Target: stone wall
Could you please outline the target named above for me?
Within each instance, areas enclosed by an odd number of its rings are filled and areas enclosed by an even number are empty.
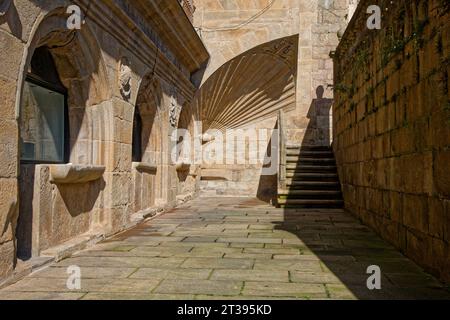
[[[0,105],[2,112],[0,116],[0,283],[4,278],[13,275],[19,248],[36,258],[44,250],[80,238],[87,234],[99,237],[118,232],[128,227],[141,211],[176,206],[180,182],[176,175],[176,167],[170,158],[171,134],[177,127],[178,119],[184,106],[191,102],[197,88],[189,79],[208,59],[208,53],[176,0],[162,1],[66,1],[2,1],[0,16]],[[57,69],[57,73],[68,93],[69,164],[31,164],[21,161],[19,148],[21,93],[33,53],[41,46],[48,47]],[[155,185],[136,182],[137,168],[132,162],[133,119],[136,106],[151,96],[153,83],[159,88],[157,104],[160,117],[152,117],[159,130],[153,130],[142,144],[154,146],[155,139],[159,141],[158,147],[150,148],[146,154],[158,167]],[[79,5],[85,19],[80,29],[71,30],[67,27],[68,5]],[[144,194],[148,197],[134,208],[135,194]],[[50,181],[52,169],[61,172],[60,180]],[[155,187],[150,192],[143,187]]]
[[[204,74],[202,82],[206,82],[213,73],[230,60],[264,43],[290,36],[298,36],[295,109],[287,118],[287,137],[291,143],[302,143],[307,130],[310,138],[309,144],[320,144],[319,131],[319,126],[312,126],[307,114],[312,114],[311,110],[313,100],[317,98],[316,91],[319,85],[326,89],[322,98],[332,98],[333,94],[329,87],[333,82],[333,63],[328,54],[335,49],[338,43],[338,33],[345,28],[347,22],[346,18],[349,14],[349,5],[355,0],[335,0],[331,1],[317,0],[301,0],[295,1],[285,0],[242,1],[236,0],[199,0],[195,2],[197,9],[194,18],[194,26],[211,54],[211,58]]]
[[[415,0],[411,1],[378,1],[383,11],[381,30],[369,30],[366,26],[368,1],[361,1],[355,16],[351,22],[334,57],[335,65],[334,145],[347,209],[359,217],[385,238],[427,270],[446,281],[450,281],[450,253],[449,249],[450,211],[450,99],[449,91],[450,25],[449,1],[441,0]]]
[[[183,8],[187,16],[192,23],[193,19],[193,18],[195,10],[194,0],[178,0],[180,4]]]
[[[211,123],[215,115],[224,127],[243,128],[247,125],[249,117],[259,124],[264,123],[264,111],[271,110],[266,129],[275,129],[278,110],[283,109],[286,113],[286,134],[289,144],[329,145],[331,136],[330,103],[333,94],[329,87],[333,82],[333,65],[329,53],[338,45],[338,31],[346,27],[349,4],[352,0],[336,0],[332,1],[312,0],[264,0],[260,1],[220,0],[197,0],[194,26],[211,54],[211,58],[203,75],[201,89],[197,95],[199,108],[209,110],[214,108],[224,110],[227,117],[222,117],[220,112],[207,114]],[[225,181],[218,180],[202,182],[204,195],[235,195],[254,196],[261,192],[265,199],[271,193],[276,194],[271,178],[265,179],[261,175],[261,166],[246,165],[248,166],[228,166],[205,167]],[[290,67],[291,81],[281,73],[282,68],[277,65],[286,51],[294,54]],[[265,55],[265,48],[275,46],[275,54]],[[221,103],[220,106],[212,105],[202,95]],[[280,70],[279,76],[275,80],[271,78],[275,70]],[[226,77],[233,80],[227,85],[223,83]],[[257,98],[262,95],[267,99],[263,103]],[[276,94],[280,89],[276,86],[284,88],[283,94]],[[256,102],[247,104],[243,103],[253,98]],[[250,144],[256,147],[259,141],[251,141]],[[285,45],[287,41],[292,43],[293,49]],[[247,116],[252,109],[252,117]],[[271,58],[278,56],[278,61]],[[268,144],[261,149],[268,149]],[[233,98],[237,103],[230,102]],[[328,109],[328,114],[322,113]]]

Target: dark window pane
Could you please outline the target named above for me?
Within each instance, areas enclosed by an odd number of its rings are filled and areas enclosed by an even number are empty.
[[[142,160],[142,119],[140,115],[139,108],[140,107],[136,107],[135,114],[134,113],[133,131],[132,152],[132,161],[135,162],[141,162]]]
[[[43,162],[64,162],[64,133],[65,127],[64,123],[65,97],[63,94],[42,87],[29,82],[25,82],[22,99],[20,128],[21,138],[21,160]]]

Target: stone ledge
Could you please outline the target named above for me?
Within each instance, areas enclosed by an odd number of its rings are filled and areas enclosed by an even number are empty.
[[[211,169],[203,168],[201,172],[201,180],[204,181],[232,181],[232,173],[230,170],[218,169]]]
[[[106,166],[84,165],[79,165],[68,164],[64,165],[53,165],[49,166],[50,170],[50,182],[56,184],[72,184],[85,183],[97,180],[101,178],[106,170]]]
[[[151,174],[156,174],[158,167],[155,165],[150,163],[140,162],[133,162],[132,165],[133,170],[135,170],[141,172],[145,172]]]
[[[215,136],[205,133],[206,134],[201,135],[200,137],[202,141],[202,143],[209,143],[213,141],[215,141]]]
[[[191,164],[183,162],[180,162],[175,165],[176,170],[179,172],[185,172],[190,170]]]
[[[55,262],[61,261],[72,256],[76,253],[92,246],[106,238],[104,234],[100,233],[98,234],[85,234],[64,243],[55,247],[45,250],[41,252],[41,256],[53,257]]]

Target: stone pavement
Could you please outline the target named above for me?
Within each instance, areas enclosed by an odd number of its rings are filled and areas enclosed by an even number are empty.
[[[302,210],[276,209],[256,200],[240,198],[198,199],[143,224],[63,261],[51,265],[0,291],[0,299],[395,299],[450,299],[450,292],[445,287],[360,223],[342,210]],[[369,265],[379,265],[382,271],[382,291],[369,291],[366,286],[367,276],[366,271]],[[81,290],[68,290],[66,283],[68,278],[67,267],[80,266],[82,274]]]

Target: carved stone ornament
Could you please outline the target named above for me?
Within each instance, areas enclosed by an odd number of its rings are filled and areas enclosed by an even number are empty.
[[[268,53],[272,53],[270,54],[276,55],[285,60],[290,60],[295,51],[294,50],[294,43],[289,39],[283,39],[279,41],[272,44],[272,46],[269,46],[264,50]]]
[[[175,128],[177,127],[178,121],[179,108],[177,102],[174,95],[173,97],[172,95],[171,99],[169,113],[169,121],[171,126]]]
[[[10,8],[12,3],[12,0],[0,0],[0,17],[6,15],[6,14]]]
[[[123,57],[120,62],[119,77],[119,84],[120,92],[123,98],[127,100],[131,99],[131,87],[132,71],[131,69],[129,60],[127,58]]]
[[[291,37],[271,42],[265,45],[266,46],[256,48],[255,50],[265,52],[263,53],[269,54],[278,58],[282,60],[292,69],[296,69],[297,61],[297,43],[294,37]]]

